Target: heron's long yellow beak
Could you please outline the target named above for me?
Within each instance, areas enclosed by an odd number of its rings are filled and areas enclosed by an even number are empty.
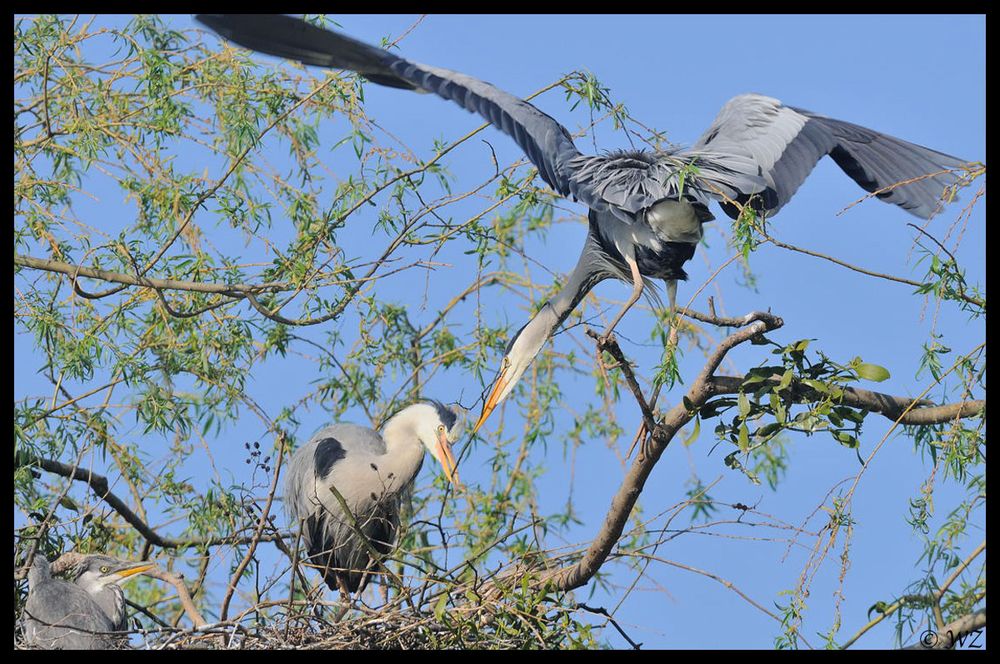
[[[144,562],[131,567],[127,567],[123,569],[114,573],[123,579],[145,572],[153,568],[156,564]]]
[[[499,403],[499,396],[504,390],[508,382],[506,375],[507,371],[501,371],[485,403],[480,417],[473,429],[473,434],[477,433],[481,426],[482,426]]]
[[[444,469],[446,475],[450,482],[458,488],[462,487],[458,476],[457,467],[446,432],[438,433],[438,446],[439,450],[438,459]]]

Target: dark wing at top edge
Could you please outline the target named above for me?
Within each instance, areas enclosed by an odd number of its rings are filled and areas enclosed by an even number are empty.
[[[683,154],[696,155],[703,163],[713,163],[711,152],[726,154],[749,153],[768,182],[768,190],[762,193],[763,210],[772,215],[788,202],[819,160],[829,154],[844,172],[869,193],[900,183],[914,180],[877,194],[878,198],[897,205],[921,218],[930,218],[940,209],[943,190],[959,181],[959,176],[951,170],[966,164],[964,160],[856,125],[784,105],[776,99],[756,94],[745,94],[733,98],[725,104],[708,130]],[[726,213],[735,218],[738,212],[734,205],[722,203]],[[744,202],[754,192],[744,191],[737,201]]]
[[[319,28],[297,18],[281,15],[213,15],[196,15],[198,20],[225,38],[249,49],[313,65],[354,71],[381,85],[432,92],[478,114],[514,139],[550,186],[564,196],[569,195],[567,162],[579,154],[567,130],[555,120],[528,103],[485,82],[460,73],[410,62],[391,53],[329,30]]]

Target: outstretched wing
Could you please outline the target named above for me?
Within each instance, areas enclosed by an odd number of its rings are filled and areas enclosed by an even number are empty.
[[[774,214],[787,203],[821,158],[827,154],[856,182],[869,193],[903,183],[875,195],[880,199],[900,206],[918,217],[929,218],[940,209],[940,200],[945,188],[955,184],[960,177],[951,170],[968,163],[961,159],[856,125],[784,105],[776,99],[756,94],[745,94],[733,98],[725,104],[712,124],[694,145],[678,154],[696,156],[698,162],[712,164],[716,158],[712,154],[749,154],[757,168],[746,174],[760,173],[767,181],[768,189],[761,193],[762,207],[768,214]],[[731,217],[738,215],[735,206],[723,203],[723,207]],[[741,196],[733,199],[743,203],[753,192],[741,191]],[[740,190],[738,183],[733,183],[733,189]]]
[[[544,181],[563,196],[570,195],[568,162],[579,154],[568,131],[552,118],[525,101],[490,84],[460,73],[411,62],[382,49],[371,46],[341,34],[314,26],[300,19],[281,15],[197,15],[197,19],[225,38],[252,50],[296,60],[306,64],[354,71],[379,84],[399,88],[431,92],[456,103],[469,111],[477,113],[513,139],[537,168]]]

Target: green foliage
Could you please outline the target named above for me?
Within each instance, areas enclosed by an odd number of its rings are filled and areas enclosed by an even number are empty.
[[[275,473],[278,440],[308,438],[298,422],[310,409],[323,408],[331,420],[360,413],[377,426],[406,402],[426,395],[436,373],[486,376],[510,335],[505,320],[468,326],[468,317],[481,318],[480,289],[498,287],[531,294],[535,308],[555,291],[521,279],[525,243],[545,236],[555,219],[551,193],[539,187],[534,170],[515,163],[467,191],[456,191],[446,156],[460,144],[451,137],[413,151],[386,134],[364,113],[364,79],[348,74],[308,76],[297,66],[274,68],[198,32],[173,30],[162,17],[140,16],[124,21],[41,16],[15,19],[14,185],[16,254],[167,283],[165,287],[138,286],[18,266],[15,327],[34,341],[39,357],[27,360],[50,391],[15,402],[15,509],[22,524],[14,533],[17,561],[36,543],[50,559],[71,548],[137,558],[148,548],[135,530],[85,486],[39,470],[38,458],[106,472],[112,492],[132,507],[140,518],[181,545],[155,551],[163,566],[186,572],[204,615],[214,619],[227,585],[208,578],[232,573],[245,555]],[[544,468],[528,450],[545,448],[552,436],[552,412],[562,396],[553,375],[573,363],[546,349],[510,401],[524,408],[530,428],[475,452],[492,458],[492,481],[455,500],[440,479],[408,496],[396,567],[408,576],[419,575],[435,590],[420,606],[472,645],[490,637],[514,647],[595,647],[601,638],[593,620],[579,619],[571,596],[545,592],[529,574],[496,601],[494,622],[484,625],[449,611],[465,584],[495,568],[540,556],[539,537],[574,524],[573,505],[537,516],[534,482]],[[444,286],[446,301],[417,311],[417,284],[457,247],[495,275],[492,281],[453,279]],[[260,404],[252,397],[256,376],[282,363],[309,371],[312,389],[279,403]],[[166,621],[181,616],[177,601],[156,581],[140,578],[128,591]],[[282,596],[289,576],[263,580],[257,558],[237,582],[246,597]],[[220,458],[233,453],[232,434],[254,421],[259,438],[247,451],[245,468],[226,466]],[[607,419],[611,404],[590,413],[578,435],[619,435]],[[497,200],[469,218],[453,211],[453,204],[481,192]],[[414,284],[407,298],[387,296],[377,285],[400,274]],[[582,92],[595,110],[611,103],[606,90],[590,78]],[[240,621],[262,628],[285,613],[277,608],[244,614]],[[277,534],[279,506],[273,506],[265,534]],[[111,199],[99,216],[88,203]],[[257,157],[264,152],[288,158],[270,163]],[[371,241],[358,245],[360,227]],[[288,618],[308,619],[304,608]],[[333,161],[348,167],[331,174]],[[581,444],[573,433],[563,443]]]
[[[769,341],[781,364],[762,365],[752,369],[744,376],[741,390],[735,397],[723,396],[708,401],[700,410],[701,419],[720,418],[715,430],[717,438],[735,445],[736,449],[726,454],[725,465],[742,472],[755,484],[759,483],[759,475],[764,474],[771,489],[775,489],[787,467],[786,439],[779,437],[782,432],[798,432],[810,436],[818,432],[827,432],[835,442],[859,453],[862,427],[868,412],[844,402],[845,389],[862,380],[881,381],[889,377],[888,371],[881,366],[864,362],[858,356],[845,364],[836,363],[820,352],[811,360],[807,352],[811,340],[800,340],[783,346]],[[727,413],[734,413],[730,421],[720,417]]]
[[[477,183],[455,175],[449,155],[463,146],[458,132],[413,148],[403,144],[366,115],[363,77],[267,63],[195,31],[177,31],[157,15],[121,20],[43,15],[14,21],[14,169],[15,331],[36,348],[17,370],[36,379],[14,404],[15,566],[35,550],[53,559],[69,549],[158,558],[162,567],[184,573],[200,610],[213,622],[238,564],[247,559],[230,616],[250,643],[275,636],[309,646],[343,626],[332,646],[590,648],[607,645],[611,617],[578,604],[588,589],[556,593],[544,572],[579,561],[582,548],[548,549],[580,521],[571,480],[565,502],[541,501],[535,485],[553,451],[570,467],[577,452],[601,443],[616,451],[630,443],[633,401],[612,358],[547,343],[503,408],[521,414],[517,431],[496,414],[497,434],[469,441],[462,456],[488,469],[488,479],[457,494],[428,466],[404,504],[399,546],[386,563],[409,590],[393,589],[381,627],[363,610],[337,620],[291,574],[284,555],[268,543],[284,534],[277,504],[262,518],[281,458],[312,434],[302,423],[319,411],[331,422],[345,417],[377,426],[404,404],[423,395],[474,401],[476,394],[435,394],[441,375],[460,375],[468,385],[487,384],[518,322],[542,307],[563,281],[531,261],[531,244],[550,239],[563,211],[526,161],[499,165]],[[803,341],[765,342],[773,357],[744,373],[738,392],[710,398],[681,435],[685,450],[697,449],[703,431],[715,431],[727,466],[778,491],[800,434],[832,440],[860,459],[877,447],[861,435],[871,413],[844,402],[846,389],[887,384],[890,370],[857,357],[837,363]],[[976,560],[936,603],[926,599],[968,556],[970,527],[985,505],[985,419],[982,415],[901,429],[931,470],[917,493],[900,508],[923,544],[913,584],[894,598],[875,599],[874,612],[912,627],[940,609],[946,619],[964,615],[985,601],[985,565]],[[639,581],[675,514],[687,508],[692,529],[713,527],[721,508],[695,474],[677,511],[637,504],[610,560]],[[648,315],[659,360],[637,369],[645,389],[669,391],[691,380],[681,371],[714,338],[674,319],[663,307]],[[959,356],[936,334],[925,345],[919,378],[933,383],[933,397],[965,398],[985,392],[985,350]],[[659,147],[665,135],[637,122],[594,75],[574,72],[559,80],[567,108]],[[953,255],[922,248],[927,274],[916,294],[956,304],[973,319],[985,316],[985,289],[969,282]],[[88,485],[43,468],[43,459],[108,476],[108,490],[177,546],[155,547]],[[779,595],[777,647],[800,648],[809,592],[807,579]],[[183,611],[173,592],[153,579],[136,579],[128,595],[169,625],[181,622]],[[831,494],[818,537],[843,543],[842,567],[856,519],[848,491]],[[767,222],[746,205],[730,230],[750,284],[749,262]],[[564,324],[571,331],[592,320],[606,303],[591,293]],[[564,388],[570,380],[593,381],[593,400],[567,405]],[[258,380],[289,385],[278,403],[259,403],[254,396]],[[499,290],[521,297],[523,307],[499,313],[490,299]],[[945,482],[962,486],[962,499],[942,505],[938,488]],[[621,592],[604,569],[589,589]],[[572,428],[556,431],[556,414],[571,407]],[[698,165],[679,164],[682,190]],[[76,273],[74,265],[106,272],[96,279]],[[136,615],[145,630],[163,627],[147,616]],[[15,585],[15,610],[26,593],[22,582]],[[823,639],[834,645],[840,616]],[[252,545],[258,526],[269,539]],[[282,561],[268,573],[266,556]]]

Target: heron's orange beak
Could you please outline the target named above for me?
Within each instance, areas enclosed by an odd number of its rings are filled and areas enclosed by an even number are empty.
[[[457,467],[446,432],[440,432],[438,435],[438,459],[444,469],[446,475],[450,482],[458,488],[462,487],[457,472]]]
[[[477,433],[480,428],[485,422],[496,407],[500,400],[499,395],[502,394],[508,382],[506,375],[507,371],[501,371],[485,403],[480,417],[473,429],[473,434]]]
[[[123,579],[145,572],[153,568],[156,564],[145,562],[129,567],[127,566],[123,569],[116,571],[115,575]]]

